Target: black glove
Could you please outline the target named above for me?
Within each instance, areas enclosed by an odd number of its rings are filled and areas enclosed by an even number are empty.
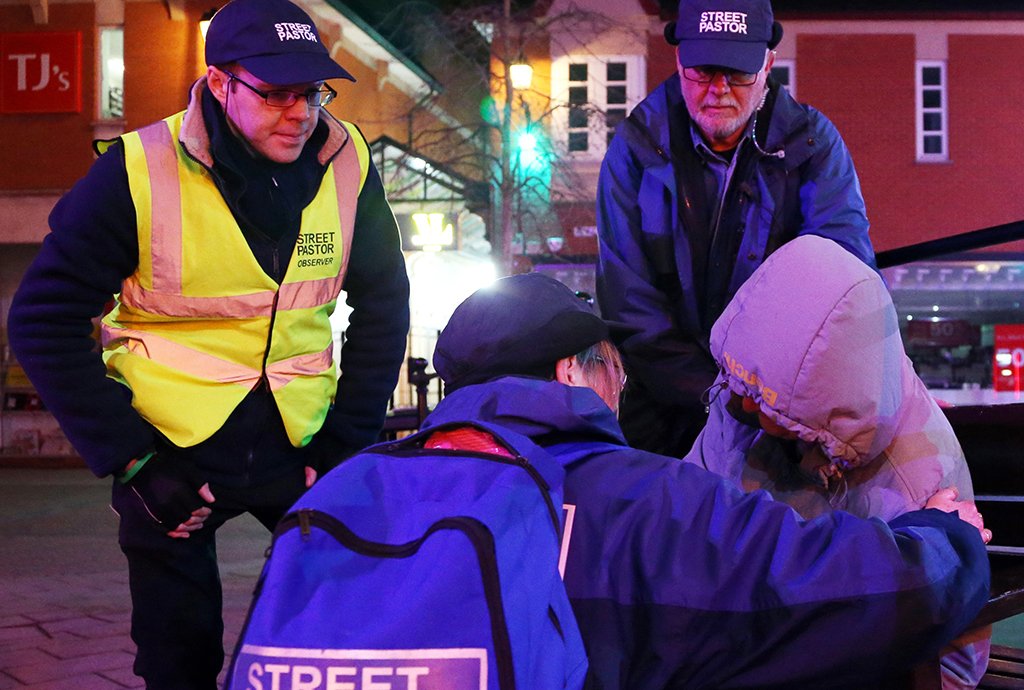
[[[317,471],[318,478],[322,477],[348,457],[362,449],[353,447],[322,429],[313,439],[307,448],[307,464]]]
[[[191,463],[177,459],[167,460],[157,453],[151,456],[127,483],[128,490],[134,494],[155,525],[168,532],[173,531],[181,524],[189,519],[193,511],[208,504],[197,492],[204,482],[197,470]]]

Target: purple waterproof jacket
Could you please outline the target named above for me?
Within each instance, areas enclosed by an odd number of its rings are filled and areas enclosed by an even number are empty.
[[[946,418],[918,376],[903,349],[895,308],[880,276],[833,241],[814,236],[802,236],[779,248],[742,286],[711,330],[711,351],[721,370],[717,387],[710,391],[710,420],[687,459],[728,478],[746,490],[765,488],[809,518],[833,509],[886,520],[921,507],[940,487],[957,486],[961,499],[973,499],[973,489],[962,450]],[[797,464],[764,439],[765,434],[736,421],[726,410],[730,392],[755,399],[764,415],[799,436],[801,457]],[[822,452],[802,453],[814,445]]]
[[[709,393],[709,421],[685,460],[705,467],[747,491],[764,488],[808,518],[837,510],[888,521],[921,507],[939,489],[955,485],[962,500],[973,500],[973,487],[963,452],[947,419],[914,370],[901,342],[897,313],[880,276],[835,242],[816,236],[802,236],[779,248],[740,288],[712,329],[709,347],[721,371],[716,385]],[[958,643],[958,651],[943,658],[944,688],[973,688],[985,670],[989,642],[984,639]],[[763,415],[797,437],[797,442],[785,442],[736,420],[726,408],[731,394],[754,399]]]

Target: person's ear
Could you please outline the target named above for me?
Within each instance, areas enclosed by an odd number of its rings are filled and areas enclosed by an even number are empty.
[[[230,79],[226,73],[211,64],[207,71],[207,85],[211,92],[221,105],[225,106]]]
[[[573,356],[561,359],[556,363],[555,370],[555,380],[563,384],[573,386],[579,386],[584,385],[581,380],[582,369],[576,357]]]

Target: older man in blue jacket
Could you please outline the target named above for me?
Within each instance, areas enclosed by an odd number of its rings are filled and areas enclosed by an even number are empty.
[[[453,424],[481,421],[528,436],[566,467],[563,555],[565,584],[587,649],[590,671],[586,688],[646,690],[669,688],[878,688],[906,673],[914,662],[933,656],[970,623],[987,599],[990,575],[983,541],[989,537],[973,504],[954,501],[952,490],[940,491],[920,509],[885,522],[836,511],[807,522],[763,491],[747,495],[722,478],[694,465],[627,447],[614,413],[623,384],[621,363],[609,337],[609,327],[565,286],[537,273],[506,278],[473,294],[457,309],[438,340],[433,361],[449,392],[423,425],[449,435]],[[486,439],[472,439],[475,447],[487,447]]]
[[[813,234],[832,239],[874,268],[864,201],[850,154],[835,126],[816,109],[797,103],[770,75],[783,28],[774,20],[770,0],[680,0],[678,20],[666,27],[666,38],[677,47],[677,71],[633,110],[611,143],[601,169],[597,200],[600,260],[596,287],[603,314],[635,325],[640,330],[621,345],[631,382],[623,401],[622,426],[632,446],[681,458],[707,419],[700,396],[713,382],[718,370],[707,348],[710,328],[737,289],[775,248],[798,235]]]

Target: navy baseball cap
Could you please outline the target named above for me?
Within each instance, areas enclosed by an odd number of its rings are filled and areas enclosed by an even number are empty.
[[[616,332],[636,332],[615,322],[605,321],[587,303],[560,281],[540,273],[529,273],[502,278],[475,292],[458,306],[438,338],[433,358],[434,369],[445,383],[448,391],[507,375],[542,376],[550,375],[560,359],[570,357],[603,340],[613,338]]]
[[[355,80],[351,74],[331,58],[328,50],[323,44],[313,20],[298,6],[287,0],[232,0],[214,15],[207,31],[205,51],[207,65],[222,65],[237,63],[264,82],[275,85],[283,85],[313,82],[336,78]]]
[[[679,48],[679,63],[684,66],[714,65],[748,73],[758,72],[764,65],[766,48],[775,48],[782,36],[781,25],[774,21],[770,0],[680,0],[677,20],[666,27],[666,39]]]

